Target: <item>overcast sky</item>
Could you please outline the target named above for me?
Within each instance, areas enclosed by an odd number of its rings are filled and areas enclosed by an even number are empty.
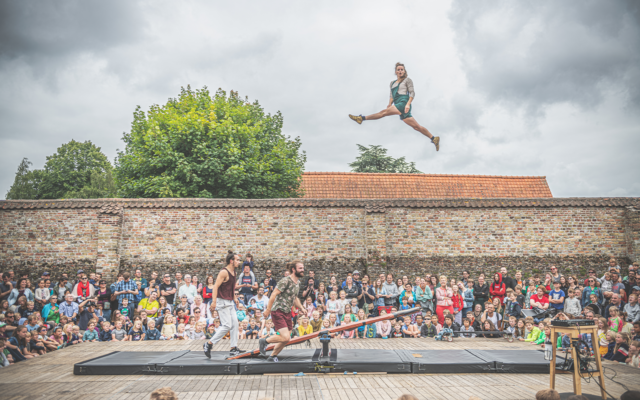
[[[300,136],[308,157],[306,171],[347,171],[358,153],[356,144],[384,146],[393,157],[404,156],[425,173],[546,176],[554,196],[640,196],[640,14],[638,1],[442,1],[249,1],[28,1],[0,0],[0,199],[7,193],[20,160],[25,156],[39,169],[62,143],[91,140],[113,161],[117,149],[123,149],[122,133],[129,130],[136,105],[146,109],[178,95],[181,87],[234,90],[259,102],[269,113],[283,112],[285,135]],[[403,62],[415,85],[414,118],[442,139],[440,151],[396,117],[356,125],[346,115],[377,112],[387,106],[389,85],[397,61]]]

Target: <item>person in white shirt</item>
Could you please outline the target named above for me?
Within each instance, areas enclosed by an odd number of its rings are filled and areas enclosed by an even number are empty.
[[[189,304],[192,304],[196,295],[197,295],[197,290],[196,286],[192,284],[191,278],[192,277],[188,274],[184,276],[184,280],[185,284],[181,286],[178,293],[180,298],[183,294],[187,296],[187,300]]]

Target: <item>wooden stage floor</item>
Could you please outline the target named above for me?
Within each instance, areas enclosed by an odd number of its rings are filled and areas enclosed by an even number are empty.
[[[471,395],[483,399],[534,399],[537,391],[549,387],[549,374],[410,374],[390,375],[378,373],[353,375],[333,374],[315,374],[298,377],[292,375],[220,376],[143,376],[73,376],[73,364],[115,351],[170,351],[183,350],[202,351],[202,341],[159,341],[155,342],[91,343],[78,345],[5,368],[0,368],[0,399],[129,399],[148,399],[150,391],[169,385],[177,393],[180,400],[255,400],[263,398],[282,400],[380,400],[395,399],[406,392],[420,399],[468,399]],[[509,343],[502,339],[457,339],[452,343],[436,341],[432,339],[371,339],[367,340],[332,340],[332,347],[366,349],[519,349],[534,350],[540,347],[522,343]],[[640,389],[640,369],[606,362],[606,377],[612,377],[617,371],[616,381],[621,382],[631,389]],[[572,392],[571,375],[558,375],[556,389],[560,392]],[[606,378],[606,389],[617,398],[626,390],[619,385]],[[590,383],[582,382],[584,393],[600,394],[597,385],[593,379]],[[239,346],[244,349],[257,348],[257,340],[242,340]],[[228,351],[228,341],[214,346],[215,351]],[[316,338],[310,345],[315,348],[321,346]],[[307,345],[295,345],[303,349]]]

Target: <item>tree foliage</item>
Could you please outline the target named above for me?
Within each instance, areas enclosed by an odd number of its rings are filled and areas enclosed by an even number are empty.
[[[42,182],[39,188],[39,198],[44,199],[55,199],[64,198],[67,193],[75,193],[80,191],[86,186],[90,186],[92,173],[104,174],[111,171],[112,167],[106,156],[101,152],[100,148],[89,141],[81,143],[73,140],[58,148],[56,153],[47,157],[43,172]]]
[[[194,91],[188,87],[182,89],[177,99],[171,99],[163,106],[155,105],[145,114],[138,106],[135,112],[131,132],[122,135],[127,148],[118,154],[115,171],[120,193],[124,197],[191,197],[214,198],[272,198],[300,196],[300,179],[307,157],[300,149],[301,143],[298,137],[292,140],[281,133],[283,121],[280,111],[274,115],[265,114],[257,101],[251,104],[233,92],[227,97],[227,93],[219,89],[212,98],[206,87]]]
[[[38,199],[38,193],[42,178],[42,170],[30,170],[31,162],[26,158],[23,159],[19,165],[13,184],[6,195],[6,199],[13,200],[23,199],[32,200]]]
[[[80,199],[103,198],[113,198],[117,196],[117,191],[112,172],[111,169],[103,173],[95,170],[91,172],[90,183],[78,191],[73,191],[67,192],[63,197],[69,199],[75,198]]]
[[[373,145],[366,147],[358,144],[360,154],[355,161],[349,164],[353,172],[370,173],[423,173],[415,168],[415,162],[407,163],[404,156],[396,159],[387,155],[387,150],[378,145]]]

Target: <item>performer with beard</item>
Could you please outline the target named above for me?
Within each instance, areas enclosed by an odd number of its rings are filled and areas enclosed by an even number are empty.
[[[290,340],[290,333],[293,328],[291,311],[293,306],[301,310],[305,309],[298,298],[300,280],[304,275],[304,266],[302,262],[296,260],[288,264],[288,270],[290,274],[279,281],[276,286],[271,295],[267,306],[263,313],[265,320],[270,314],[275,329],[278,334],[265,338],[260,339],[259,343],[259,347],[261,355],[266,356],[266,348],[270,343],[274,343],[275,347],[267,361],[278,362],[277,356]]]

